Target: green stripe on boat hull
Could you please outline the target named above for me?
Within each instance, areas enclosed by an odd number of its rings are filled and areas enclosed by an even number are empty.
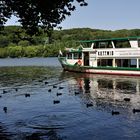
[[[140,67],[139,69],[137,68],[116,67],[97,67],[83,66],[71,65],[66,62],[64,58],[59,58],[59,60],[62,66],[65,71],[77,72],[82,73],[87,73],[100,74],[115,75],[119,75],[134,76],[140,76]]]

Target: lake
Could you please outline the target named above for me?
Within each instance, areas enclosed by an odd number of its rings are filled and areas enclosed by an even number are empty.
[[[58,58],[40,58],[0,59],[0,139],[3,140],[110,140],[114,139],[125,140],[138,140],[140,137],[140,78],[136,77],[110,76],[89,74],[85,74],[68,72],[64,72],[57,59]]]

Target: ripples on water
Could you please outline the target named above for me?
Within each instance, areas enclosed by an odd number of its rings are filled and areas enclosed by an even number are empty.
[[[35,59],[36,63],[45,63],[45,66],[30,66],[2,67],[0,69],[0,139],[7,140],[5,139],[16,140],[41,140],[39,139],[48,140],[83,140],[100,139],[104,140],[121,139],[139,139],[140,135],[140,112],[133,113],[132,109],[140,109],[140,78],[134,77],[127,77],[92,75],[73,73],[67,72],[63,72],[57,60],[48,58],[44,61]],[[112,115],[112,111],[118,111],[119,115]],[[125,101],[124,98],[130,99],[130,101]],[[87,104],[93,105],[88,107]],[[22,60],[21,58],[20,63],[21,65]],[[7,106],[6,110],[3,109]]]

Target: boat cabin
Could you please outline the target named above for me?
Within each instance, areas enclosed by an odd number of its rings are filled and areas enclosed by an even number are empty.
[[[68,63],[73,65],[77,65],[95,67],[128,67],[140,68],[140,37],[129,37],[127,38],[118,38],[106,39],[90,40],[84,41],[80,41],[80,45],[81,44],[78,49],[68,48],[67,51],[66,58]]]

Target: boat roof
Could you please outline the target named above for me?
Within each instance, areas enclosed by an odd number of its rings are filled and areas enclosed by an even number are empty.
[[[115,41],[123,41],[136,40],[140,39],[140,36],[135,36],[137,37],[133,37],[119,38],[115,38],[103,39],[89,40],[83,40],[77,42],[84,43],[88,43],[101,42]]]

